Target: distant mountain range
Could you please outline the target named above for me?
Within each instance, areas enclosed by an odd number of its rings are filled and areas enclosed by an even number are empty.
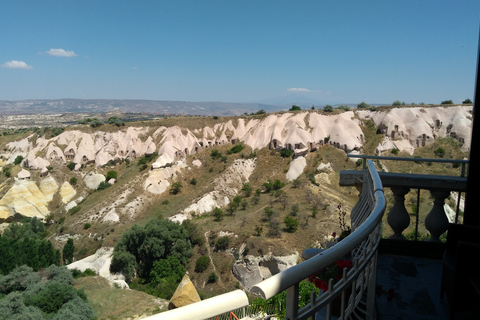
[[[288,110],[288,107],[284,105],[275,105],[256,103],[203,102],[173,101],[141,100],[92,99],[57,99],[53,100],[43,99],[36,99],[34,100],[24,100],[16,101],[0,100],[0,115],[29,114],[46,114],[69,113],[105,113],[114,111],[127,112],[139,112],[155,114],[180,115],[207,115],[232,116],[255,112],[262,109],[268,112],[272,112],[284,110]]]

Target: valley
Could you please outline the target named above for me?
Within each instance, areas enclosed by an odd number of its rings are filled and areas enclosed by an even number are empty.
[[[110,251],[133,225],[144,227],[153,219],[166,219],[189,226],[192,254],[184,266],[200,297],[205,298],[239,288],[247,290],[256,282],[301,261],[301,252],[308,247],[325,247],[333,232],[340,233],[338,204],[348,213],[357,200],[358,192],[354,187],[339,188],[339,171],[362,168],[358,159],[347,158],[346,153],[370,154],[430,158],[439,157],[438,149],[443,149],[443,158],[462,159],[468,156],[471,125],[471,106],[453,105],[448,106],[382,107],[375,110],[361,110],[326,112],[318,110],[256,114],[237,116],[180,116],[133,118],[128,119],[125,113],[71,114],[60,130],[53,130],[51,124],[63,117],[52,116],[48,125],[23,127],[23,122],[3,127],[4,131],[0,138],[0,220],[4,228],[11,222],[35,216],[46,223],[46,238],[60,251],[70,237],[75,240],[74,264],[93,255],[100,249]],[[124,283],[134,290],[146,291],[147,284],[137,277],[123,283],[123,276],[109,273],[111,258],[107,255],[80,265],[94,270],[102,280],[80,280],[77,286],[111,286],[115,290]],[[389,162],[377,164],[381,170],[413,173],[429,171],[441,174],[458,175],[460,169],[447,164],[413,165]],[[151,303],[142,307],[137,316],[165,310],[167,304],[151,297]],[[203,255],[211,261],[202,271],[196,270],[196,262]],[[121,319],[121,315],[105,313],[105,305],[96,304],[97,312],[103,316]],[[78,124],[84,118],[101,118],[102,125]],[[131,312],[136,306],[119,298],[129,317],[136,317]],[[123,120],[123,126],[108,122],[113,116]],[[431,204],[428,199],[420,206],[426,211]],[[87,294],[96,294],[93,287]],[[406,195],[409,202],[414,195]]]

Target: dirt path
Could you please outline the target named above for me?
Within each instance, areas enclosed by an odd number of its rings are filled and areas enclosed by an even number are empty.
[[[204,235],[205,237],[207,252],[209,258],[213,267],[213,271],[218,275],[211,253],[211,249],[209,243],[209,235],[210,231],[206,231]],[[221,279],[222,278],[218,276],[218,284],[223,288],[225,287]]]

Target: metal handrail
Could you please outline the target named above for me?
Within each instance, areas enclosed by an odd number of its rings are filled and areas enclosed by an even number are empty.
[[[352,158],[366,159],[383,160],[405,161],[422,162],[427,162],[450,163],[458,163],[462,165],[461,172],[461,177],[465,176],[466,169],[466,165],[469,164],[469,160],[459,159],[449,159],[427,158],[414,158],[404,157],[382,156],[375,156],[367,155],[353,154],[349,153],[351,154],[347,154],[347,157]],[[365,161],[364,163],[364,170],[365,168]]]
[[[372,161],[368,159],[367,163],[368,171],[371,184],[366,192],[372,192],[374,199],[373,209],[372,207],[370,214],[362,224],[358,226],[354,232],[331,248],[320,253],[310,259],[283,271],[259,283],[252,288],[250,292],[258,295],[265,300],[274,296],[287,289],[287,300],[289,291],[296,291],[291,289],[297,287],[299,282],[313,275],[320,270],[330,265],[350,253],[356,249],[373,234],[378,230],[385,210],[386,204],[381,181],[376,171]],[[332,297],[341,294],[340,290],[345,290],[348,283],[344,283],[344,285],[340,285],[337,292],[331,293]],[[289,303],[287,302],[287,318],[289,313],[294,315],[288,319],[295,319],[297,312],[289,312],[288,307]],[[379,238],[377,238],[371,249],[376,252],[378,244]],[[324,304],[329,304],[331,299],[327,299]],[[292,301],[289,305],[295,305]],[[352,283],[353,279],[348,282]]]

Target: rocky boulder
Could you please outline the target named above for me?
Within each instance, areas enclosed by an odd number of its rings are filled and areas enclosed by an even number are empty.
[[[179,284],[170,301],[168,307],[169,310],[185,306],[189,304],[201,301],[197,291],[196,290],[187,273],[186,273],[183,278]]]
[[[256,256],[248,255],[234,264],[232,271],[239,282],[248,290],[259,282],[272,276],[297,264],[299,253],[295,253],[288,256],[274,256],[270,254],[258,257]]]

